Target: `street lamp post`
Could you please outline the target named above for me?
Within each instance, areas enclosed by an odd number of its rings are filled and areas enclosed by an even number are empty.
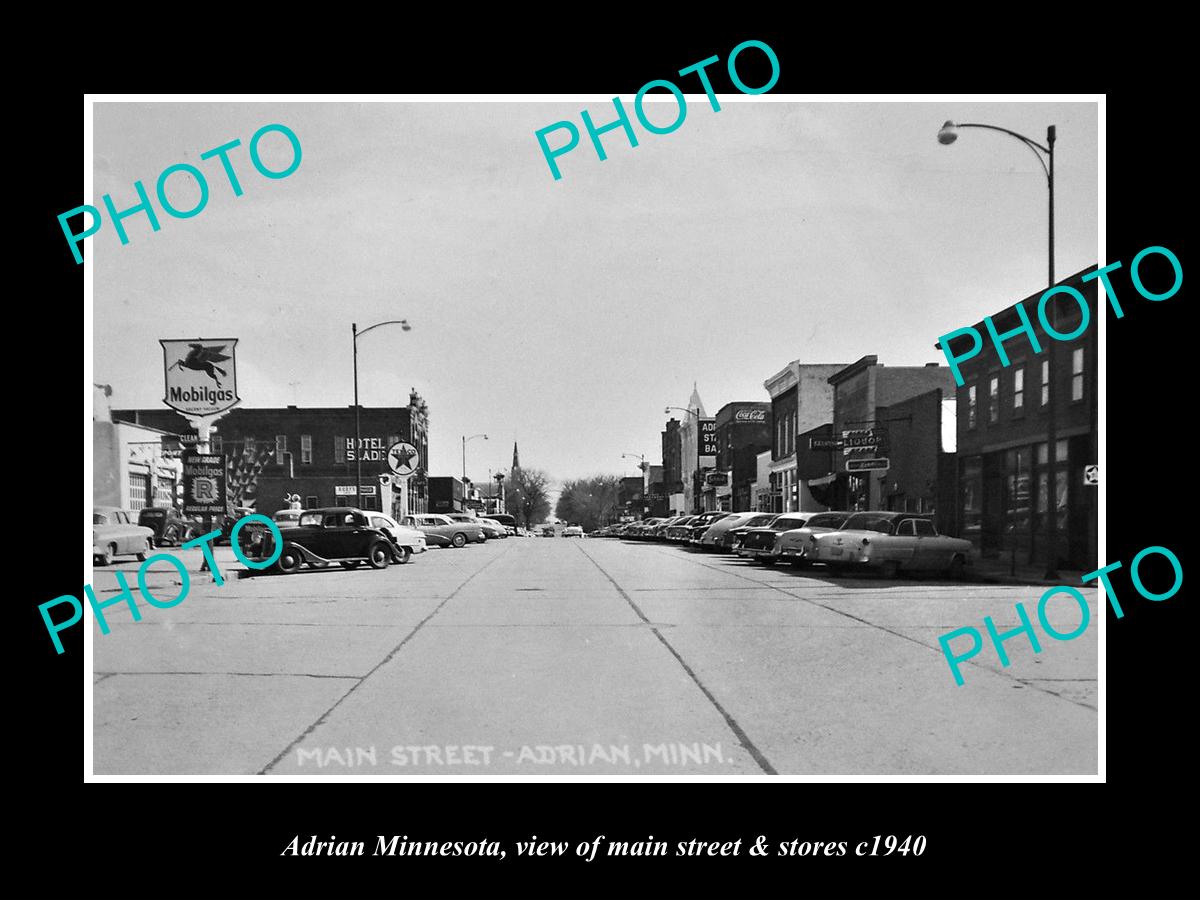
[[[464,435],[462,438],[462,477],[465,485],[466,479],[466,443],[471,440],[482,437],[484,440],[488,440],[488,435],[480,433],[469,437]]]
[[[395,324],[400,325],[404,331],[411,331],[411,326],[405,318],[401,320],[390,320],[378,323],[368,327],[359,332],[356,323],[352,323],[353,363],[354,381],[355,437],[356,482],[355,487],[356,507],[361,508],[361,433],[358,379],[357,354],[357,341],[360,336],[378,327]]]
[[[957,130],[963,128],[980,128],[1002,132],[1019,140],[1034,153],[1046,176],[1048,185],[1048,287],[1055,285],[1054,240],[1054,147],[1056,139],[1056,126],[1050,125],[1047,129],[1046,146],[1020,134],[999,126],[977,123],[957,123],[947,120],[938,133],[938,141],[944,145],[953,144],[957,138]],[[1056,340],[1049,340],[1047,363],[1050,374],[1048,381],[1047,468],[1047,569],[1044,576],[1047,580],[1058,580],[1057,563],[1058,550],[1056,458],[1056,418],[1057,396],[1054,361]],[[1056,326],[1055,308],[1050,307],[1051,328]]]

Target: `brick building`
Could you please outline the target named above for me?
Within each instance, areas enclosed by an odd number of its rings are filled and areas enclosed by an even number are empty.
[[[751,511],[754,507],[754,484],[757,473],[757,455],[771,448],[773,429],[770,402],[739,401],[725,404],[715,415],[718,450],[715,473],[725,476],[725,484],[705,486],[703,508],[732,511]]]
[[[804,483],[797,478],[797,435],[831,421],[833,416],[834,391],[828,379],[846,367],[846,363],[826,364],[805,364],[795,360],[766,380],[763,385],[771,399],[772,434],[769,492],[772,512],[789,512],[819,508],[808,493]]]
[[[231,457],[262,451],[270,454],[255,483],[248,486],[239,503],[269,514],[287,505],[286,496],[297,493],[306,508],[355,503],[356,447],[354,407],[306,408],[290,406],[283,408],[234,408],[214,423],[209,450]],[[389,471],[385,452],[391,444],[402,440],[416,445],[422,461],[418,476],[428,470],[428,407],[414,390],[407,407],[385,408],[360,408],[362,491],[362,508],[379,509],[381,493],[378,477]],[[143,425],[180,435],[194,433],[181,415],[167,408],[113,410],[113,420]],[[416,512],[427,511],[426,492],[420,476],[409,480],[409,509]]]
[[[1055,341],[1046,334],[1037,312],[1041,291],[991,316],[996,333],[1003,334],[1021,326],[1017,305],[1025,311],[1042,352],[1035,352],[1027,334],[1015,334],[1003,342],[1010,364],[1003,366],[982,321],[974,326],[985,338],[980,354],[959,364],[964,383],[957,391],[957,440],[959,463],[959,512],[962,536],[971,540],[985,558],[1015,554],[1016,564],[1046,564],[1051,509],[1055,510],[1057,566],[1090,571],[1097,567],[1098,488],[1085,475],[1098,461],[1097,433],[1098,385],[1097,344],[1097,280],[1083,281],[1094,266],[1058,282],[1077,291],[1087,303],[1091,320],[1080,336],[1070,341]],[[1050,326],[1060,334],[1071,334],[1081,325],[1083,313],[1075,299],[1059,294],[1045,306]],[[966,352],[971,342],[966,337],[948,342],[954,355]],[[1054,490],[1050,490],[1051,446],[1053,442]]]
[[[930,398],[917,409],[904,410],[909,416],[931,404],[937,407],[936,428],[932,417],[925,425],[931,430],[927,441],[914,445],[905,441],[914,438],[915,429],[903,428],[894,434],[886,413],[887,408],[932,391],[941,391],[946,399],[955,395],[954,375],[948,368],[932,363],[917,367],[889,367],[879,364],[876,356],[869,354],[828,378],[834,392],[832,431],[834,439],[844,441],[846,446],[832,454],[832,490],[825,500],[830,507],[851,510],[874,510],[886,508],[885,497],[892,457],[906,458],[909,471],[930,471],[936,469],[940,443],[940,398]],[[869,469],[869,460],[889,459],[889,469]]]

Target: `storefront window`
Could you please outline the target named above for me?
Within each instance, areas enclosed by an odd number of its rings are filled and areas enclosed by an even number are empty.
[[[963,536],[978,545],[980,538],[982,515],[982,471],[981,458],[976,456],[964,459],[961,480],[963,520]]]
[[[857,476],[851,475],[848,480],[848,487],[850,504],[848,508],[853,511],[868,510],[868,498],[867,479],[862,476]]]
[[[1047,443],[1043,442],[1036,445],[1036,461],[1039,466],[1047,464],[1048,460],[1048,447]]]
[[[1068,439],[1061,439],[1056,442],[1055,460],[1061,462],[1066,461],[1068,456]]]
[[[1005,483],[1006,487],[1005,508],[1005,533],[1012,535],[1028,533],[1030,525],[1031,448],[1025,447],[1005,451]]]

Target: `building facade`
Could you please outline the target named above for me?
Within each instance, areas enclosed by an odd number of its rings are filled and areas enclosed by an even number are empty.
[[[136,510],[152,506],[165,507],[177,506],[178,492],[182,472],[177,441],[173,434],[150,426],[114,421],[108,405],[111,389],[106,385],[95,385],[93,406],[93,505]]]
[[[869,354],[828,378],[834,392],[832,437],[843,444],[833,452],[833,490],[827,499],[831,507],[850,510],[872,510],[886,508],[884,499],[892,455],[910,459],[906,464],[916,471],[927,465],[936,467],[941,438],[940,413],[942,397],[954,397],[955,384],[952,372],[936,363],[915,367],[889,367],[879,364],[876,356]],[[942,396],[926,401],[937,407],[938,415],[929,447],[911,445],[895,438],[885,409],[931,391],[942,391]],[[911,437],[911,428],[903,427],[896,434]],[[923,462],[912,461],[921,454]],[[878,464],[889,468],[870,468]]]
[[[1070,341],[1055,341],[1046,334],[1036,310],[1042,291],[991,316],[996,333],[1003,334],[1023,326],[1016,307],[1021,305],[1042,350],[1035,353],[1027,334],[1015,334],[1003,343],[1010,365],[1003,365],[988,339],[978,355],[959,364],[964,383],[957,392],[958,506],[961,534],[973,542],[983,557],[1012,558],[1015,564],[1050,565],[1048,547],[1056,547],[1054,566],[1091,571],[1098,565],[1098,500],[1093,467],[1098,463],[1097,426],[1098,398],[1097,320],[1105,311],[1097,306],[1097,280],[1082,281],[1094,266],[1058,283],[1076,290],[1087,303],[1091,320],[1080,336]],[[1050,326],[1061,335],[1078,330],[1084,313],[1070,296],[1060,294],[1045,306]],[[970,341],[950,342],[955,356],[968,350]],[[985,323],[974,326],[987,336]]]
[[[359,408],[361,439],[357,443],[354,407],[314,408],[234,408],[215,422],[210,437],[210,452],[226,454],[227,461],[250,460],[262,462],[256,476],[231,497],[231,504],[250,507],[268,515],[288,505],[288,498],[297,494],[305,508],[355,504],[355,475],[361,461],[361,507],[377,511],[381,503],[380,476],[389,472],[387,449],[400,440],[417,446],[421,466],[408,483],[410,512],[428,511],[424,478],[428,468],[428,407],[414,390],[407,407],[385,408]],[[183,437],[192,432],[186,420],[172,409],[113,410],[114,420],[153,427]]]
[[[753,510],[755,501],[753,486],[757,475],[757,455],[772,447],[771,403],[763,401],[739,401],[725,404],[715,415],[718,453],[714,472],[716,484],[706,484],[703,489],[703,508],[736,512]]]
[[[682,461],[681,454],[680,421],[671,417],[662,433],[662,476],[663,490],[666,495],[668,512],[674,515],[683,515],[685,508],[684,487],[681,466]]]
[[[845,368],[846,364],[805,364],[795,360],[766,380],[764,386],[770,398],[772,426],[772,452],[770,468],[770,489],[773,499],[772,512],[805,511],[822,508],[808,493],[806,487],[797,477],[797,437],[800,433],[830,422],[833,416],[833,392],[829,378]]]

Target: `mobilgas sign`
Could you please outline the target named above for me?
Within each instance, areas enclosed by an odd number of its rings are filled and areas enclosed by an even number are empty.
[[[183,472],[183,510],[186,515],[207,515],[222,514],[226,512],[226,467],[224,454],[200,453],[185,451],[182,456]]]
[[[177,339],[173,340],[160,340],[164,354],[165,404],[185,415],[201,417],[215,416],[229,409],[241,401],[237,394],[235,350],[237,339]]]

